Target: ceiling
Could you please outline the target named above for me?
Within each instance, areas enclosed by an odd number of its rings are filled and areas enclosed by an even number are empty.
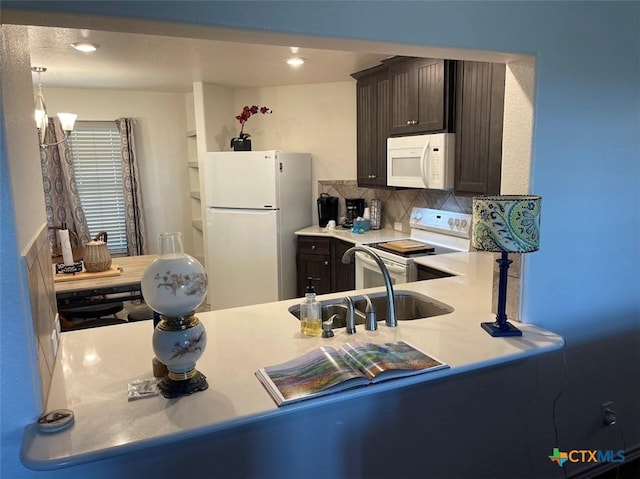
[[[305,48],[300,48],[298,55],[306,60],[305,64],[296,68],[291,67],[284,61],[292,55],[289,47],[216,40],[68,28],[28,26],[31,66],[41,66],[49,69],[42,76],[43,87],[119,89],[174,92],[191,92],[193,82],[202,81],[235,88],[275,86],[346,81],[351,79],[351,73],[377,65],[381,59],[388,58],[388,54]],[[88,41],[101,45],[95,53],[81,53],[72,48],[71,42]]]

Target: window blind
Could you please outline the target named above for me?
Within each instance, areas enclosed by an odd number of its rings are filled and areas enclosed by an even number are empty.
[[[127,247],[124,194],[121,161],[121,144],[118,130],[114,121],[78,121],[68,139],[78,191],[92,238],[100,231],[106,231],[108,235],[108,247],[111,253],[126,253]]]

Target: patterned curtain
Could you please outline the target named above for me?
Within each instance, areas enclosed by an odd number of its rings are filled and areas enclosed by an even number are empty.
[[[40,148],[40,158],[45,197],[45,204],[48,227],[60,227],[64,223],[70,231],[76,234],[79,242],[76,246],[82,246],[91,239],[85,216],[78,193],[73,167],[73,162],[67,143],[64,141],[57,145]],[[49,126],[46,133],[45,142],[49,144],[57,142],[65,136],[58,117],[49,119]],[[52,245],[57,244],[57,239],[53,236],[50,239]],[[54,231],[50,231],[51,236],[56,233]]]
[[[128,254],[132,256],[147,254],[147,243],[142,201],[142,194],[140,188],[140,182],[137,164],[137,159],[135,151],[134,120],[130,118],[119,118],[116,122],[120,135],[122,147],[122,167],[125,203],[125,208]]]

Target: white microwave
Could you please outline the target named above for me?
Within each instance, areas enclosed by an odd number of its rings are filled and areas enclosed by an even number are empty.
[[[454,160],[455,136],[452,132],[411,136],[393,137],[387,139],[387,186],[439,189],[452,189],[454,185]]]

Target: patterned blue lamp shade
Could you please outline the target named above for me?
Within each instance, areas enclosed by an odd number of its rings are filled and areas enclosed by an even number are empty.
[[[499,285],[498,310],[495,323],[481,323],[482,328],[493,336],[521,336],[522,332],[507,321],[506,310],[506,296],[508,272],[509,265],[512,261],[508,259],[508,253],[527,253],[537,251],[539,246],[541,197],[530,195],[474,196],[472,210],[472,246],[481,251],[498,252],[502,254],[497,261],[500,266],[500,280]]]

